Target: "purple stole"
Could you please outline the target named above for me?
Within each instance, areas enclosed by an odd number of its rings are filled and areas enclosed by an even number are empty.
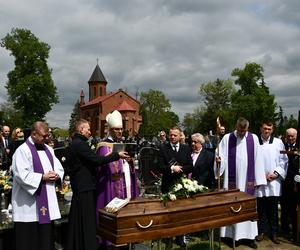
[[[247,152],[248,165],[247,170],[247,183],[245,192],[246,192],[252,195],[254,194],[254,181],[255,177],[254,168],[254,143],[253,136],[249,131],[247,138],[246,136]],[[228,187],[231,188],[236,188],[236,155],[237,137],[233,134],[235,133],[231,133],[229,137],[228,161]]]
[[[37,207],[39,218],[39,224],[44,224],[49,223],[51,222],[49,212],[48,200],[47,193],[46,184],[47,183],[42,180],[39,187],[36,192],[36,197]],[[44,174],[44,172],[43,167],[38,154],[36,147],[27,138],[26,143],[30,150],[32,155],[33,161],[34,172]],[[53,157],[48,148],[44,145],[42,145],[49,160],[51,164],[54,170],[54,166]]]

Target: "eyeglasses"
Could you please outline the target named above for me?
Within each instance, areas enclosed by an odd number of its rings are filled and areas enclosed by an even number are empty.
[[[18,134],[24,132],[21,130],[17,130],[16,133]]]
[[[36,133],[38,134],[42,137],[44,138],[42,139],[46,139],[51,135],[47,134],[44,134],[44,135],[38,132]]]
[[[201,142],[198,141],[194,141],[194,140],[191,142],[196,144]]]

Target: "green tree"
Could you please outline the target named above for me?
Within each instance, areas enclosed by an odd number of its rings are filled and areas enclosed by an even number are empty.
[[[196,114],[195,116],[195,110],[194,113],[187,113],[185,114],[183,120],[182,125],[184,128],[184,132],[185,130],[186,135],[191,135],[196,132],[196,129],[200,122],[197,118]]]
[[[233,84],[232,80],[225,80],[217,79],[216,81],[212,82],[205,83],[200,86],[199,94],[204,100],[205,107],[203,108],[200,121],[200,127],[201,131],[209,132],[210,130],[215,131],[216,129],[216,120],[218,116],[221,120],[221,124],[227,127],[231,124],[230,112],[231,106],[231,100],[232,96],[236,91]],[[226,121],[226,123],[223,122]]]
[[[262,66],[258,64],[254,63],[247,63],[244,69],[235,68],[232,72],[231,76],[235,76],[238,78],[235,80],[235,84],[240,86],[241,88],[239,92],[243,95],[253,95],[254,91],[257,87],[257,83],[262,79],[263,79],[263,72],[264,70]]]
[[[71,117],[69,121],[69,131],[71,135],[75,130],[76,121],[80,118],[80,104],[78,99],[74,106],[73,110],[71,114]]]
[[[236,119],[241,116],[242,116],[249,120],[250,124],[250,129],[252,132],[259,133],[260,122],[268,120],[276,124],[278,119],[278,113],[276,113],[277,104],[276,104],[274,95],[270,95],[269,89],[266,85],[264,81],[263,72],[264,71],[262,66],[258,64],[254,63],[247,63],[244,69],[234,69],[232,72],[232,76],[236,76],[235,84],[240,86],[240,88],[232,97],[232,117]]]
[[[179,118],[175,113],[171,111],[171,105],[169,101],[161,91],[155,90],[150,89],[149,91],[145,92],[141,92],[140,96],[140,100],[141,106],[140,113],[143,118],[143,122],[140,128],[139,133],[147,137],[151,137],[157,134],[158,131],[163,130],[167,130],[171,127],[179,124]]]
[[[57,138],[67,138],[69,135],[69,131],[66,129],[55,128],[53,131],[54,137]]]
[[[44,119],[46,113],[50,111],[53,104],[58,102],[57,90],[51,77],[51,71],[47,65],[47,60],[49,56],[50,46],[40,40],[32,34],[30,30],[15,28],[1,40],[1,46],[11,51],[11,55],[15,57],[15,68],[8,73],[8,80],[6,87],[8,91],[9,99],[12,103],[15,109],[22,114],[23,123],[23,127],[30,126],[34,121]]]

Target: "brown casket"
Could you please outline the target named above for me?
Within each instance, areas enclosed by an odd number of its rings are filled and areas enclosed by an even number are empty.
[[[164,204],[160,199],[150,199],[140,198],[130,201],[126,206],[115,213],[108,213],[103,209],[99,210],[99,220],[98,235],[109,240],[117,245],[147,240],[164,238],[223,226],[233,224],[244,221],[257,219],[256,204],[256,198],[248,194],[235,189],[224,191],[203,193],[189,198],[181,199],[174,201],[169,201]]]

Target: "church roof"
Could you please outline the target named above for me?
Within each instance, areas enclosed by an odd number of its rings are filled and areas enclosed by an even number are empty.
[[[91,82],[103,82],[107,83],[107,82],[98,64],[97,64],[88,82],[90,83]]]
[[[97,104],[104,101],[105,100],[115,94],[113,93],[109,93],[111,94],[108,94],[104,96],[99,96],[96,98],[95,98],[81,106],[82,107],[84,107]]]
[[[136,109],[135,109],[129,104],[124,100],[116,109],[116,110],[121,111],[136,111]]]

